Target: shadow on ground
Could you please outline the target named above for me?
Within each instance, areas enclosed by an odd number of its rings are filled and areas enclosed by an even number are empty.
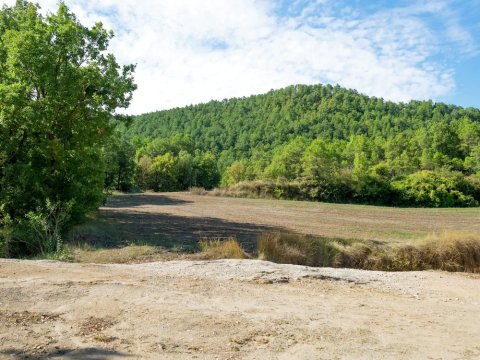
[[[88,348],[76,350],[72,349],[62,348],[60,349],[56,349],[52,351],[47,351],[39,353],[31,353],[31,352],[13,349],[2,351],[1,350],[0,355],[10,356],[8,357],[16,360],[39,360],[54,359],[77,360],[105,360],[121,358],[128,358],[132,355],[115,351],[97,348]]]
[[[151,206],[174,205],[178,205],[192,203],[191,201],[187,201],[173,198],[168,196],[152,193],[147,194],[126,194],[119,196],[113,196],[108,199],[104,207],[104,209],[112,208],[110,209],[130,208],[139,207],[147,205]]]
[[[180,205],[185,202],[163,195],[140,195],[113,196],[108,202],[106,206],[101,209],[99,218],[86,227],[81,227],[73,235],[73,242],[87,243],[97,248],[113,248],[122,247],[133,244],[159,246],[171,251],[182,252],[191,252],[198,249],[198,241],[204,238],[219,238],[236,237],[246,251],[251,251],[255,249],[259,234],[267,232],[284,232],[284,228],[246,223],[233,222],[216,218],[179,216],[160,212],[146,212],[138,211],[138,207],[144,205]]]

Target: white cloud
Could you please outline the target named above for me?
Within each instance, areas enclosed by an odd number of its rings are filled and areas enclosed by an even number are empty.
[[[90,25],[99,20],[116,33],[110,49],[121,63],[137,63],[136,80],[139,87],[128,112],[135,114],[218,99],[254,94],[297,83],[311,84],[321,82],[337,83],[371,95],[397,101],[416,99],[435,98],[450,93],[454,88],[453,71],[430,60],[437,50],[435,36],[418,15],[438,11],[446,6],[442,1],[430,2],[428,6],[416,6],[379,12],[363,17],[353,15],[343,18],[336,17],[324,0],[313,1],[294,17],[278,16],[274,0],[161,0],[145,0],[141,2],[130,0],[66,0],[67,4],[83,23]],[[453,41],[469,42],[469,34],[455,21],[450,21],[448,31]],[[54,9],[55,0],[39,0],[44,9]],[[346,13],[355,14],[347,8]]]

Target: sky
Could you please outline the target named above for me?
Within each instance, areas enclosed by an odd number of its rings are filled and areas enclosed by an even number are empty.
[[[257,0],[65,0],[66,3],[84,25],[90,26],[99,21],[116,34],[109,49],[121,64],[137,64],[135,77],[138,87],[127,113],[136,114],[234,97],[248,96],[295,84],[338,84],[365,94],[399,102],[430,99],[465,106],[480,107],[480,0],[470,0]],[[37,0],[44,12],[56,11],[58,0]],[[0,4],[13,5],[15,0],[0,0]]]

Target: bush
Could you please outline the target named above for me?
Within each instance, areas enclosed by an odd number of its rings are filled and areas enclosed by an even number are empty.
[[[424,207],[471,207],[479,205],[480,197],[480,176],[474,175],[466,177],[460,172],[438,171],[422,171],[409,175],[396,178],[392,183],[384,172],[384,167],[378,166],[372,168],[368,174],[353,179],[351,172],[346,171],[338,173],[336,177],[329,180],[314,180],[308,179],[288,180],[284,179],[247,181],[222,189],[216,189],[210,194],[218,196],[296,200],[303,200],[339,203],[357,203],[379,205],[417,206]]]
[[[396,180],[392,183],[392,187],[396,193],[396,203],[399,205],[409,205],[431,207],[465,207],[478,206],[479,202],[471,194],[475,194],[474,185],[467,182],[461,173],[447,172],[420,171]]]
[[[467,193],[474,197],[477,201],[480,201],[480,175],[472,175],[467,177],[466,177],[462,183],[462,192]]]
[[[311,181],[303,180],[288,181],[284,179],[278,179],[276,180],[258,180],[239,183],[226,189],[216,189],[211,195],[236,197],[257,198],[282,199],[287,200],[308,200],[332,202],[339,202],[351,200],[352,189],[348,184],[343,182],[331,183],[320,183]]]
[[[47,199],[45,206],[37,208],[37,210],[27,213],[25,217],[15,222],[10,221],[6,224],[7,220],[4,219],[4,225],[0,237],[0,255],[7,257],[14,257],[40,255],[47,255],[59,257],[63,251],[63,243],[62,236],[70,217],[73,201],[65,204],[59,202],[53,203]]]

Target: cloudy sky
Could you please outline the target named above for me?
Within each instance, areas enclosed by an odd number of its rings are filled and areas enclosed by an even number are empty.
[[[136,80],[138,88],[128,113],[136,114],[220,99],[261,93],[293,84],[336,83],[363,93],[396,101],[407,101],[411,99],[429,99],[466,106],[480,107],[480,2],[476,0],[291,0],[66,0],[67,4],[83,24],[91,26],[98,20],[117,34],[110,47],[120,63],[137,63]],[[57,0],[38,0],[44,11],[55,11]],[[0,4],[12,5],[14,0],[0,0]]]

